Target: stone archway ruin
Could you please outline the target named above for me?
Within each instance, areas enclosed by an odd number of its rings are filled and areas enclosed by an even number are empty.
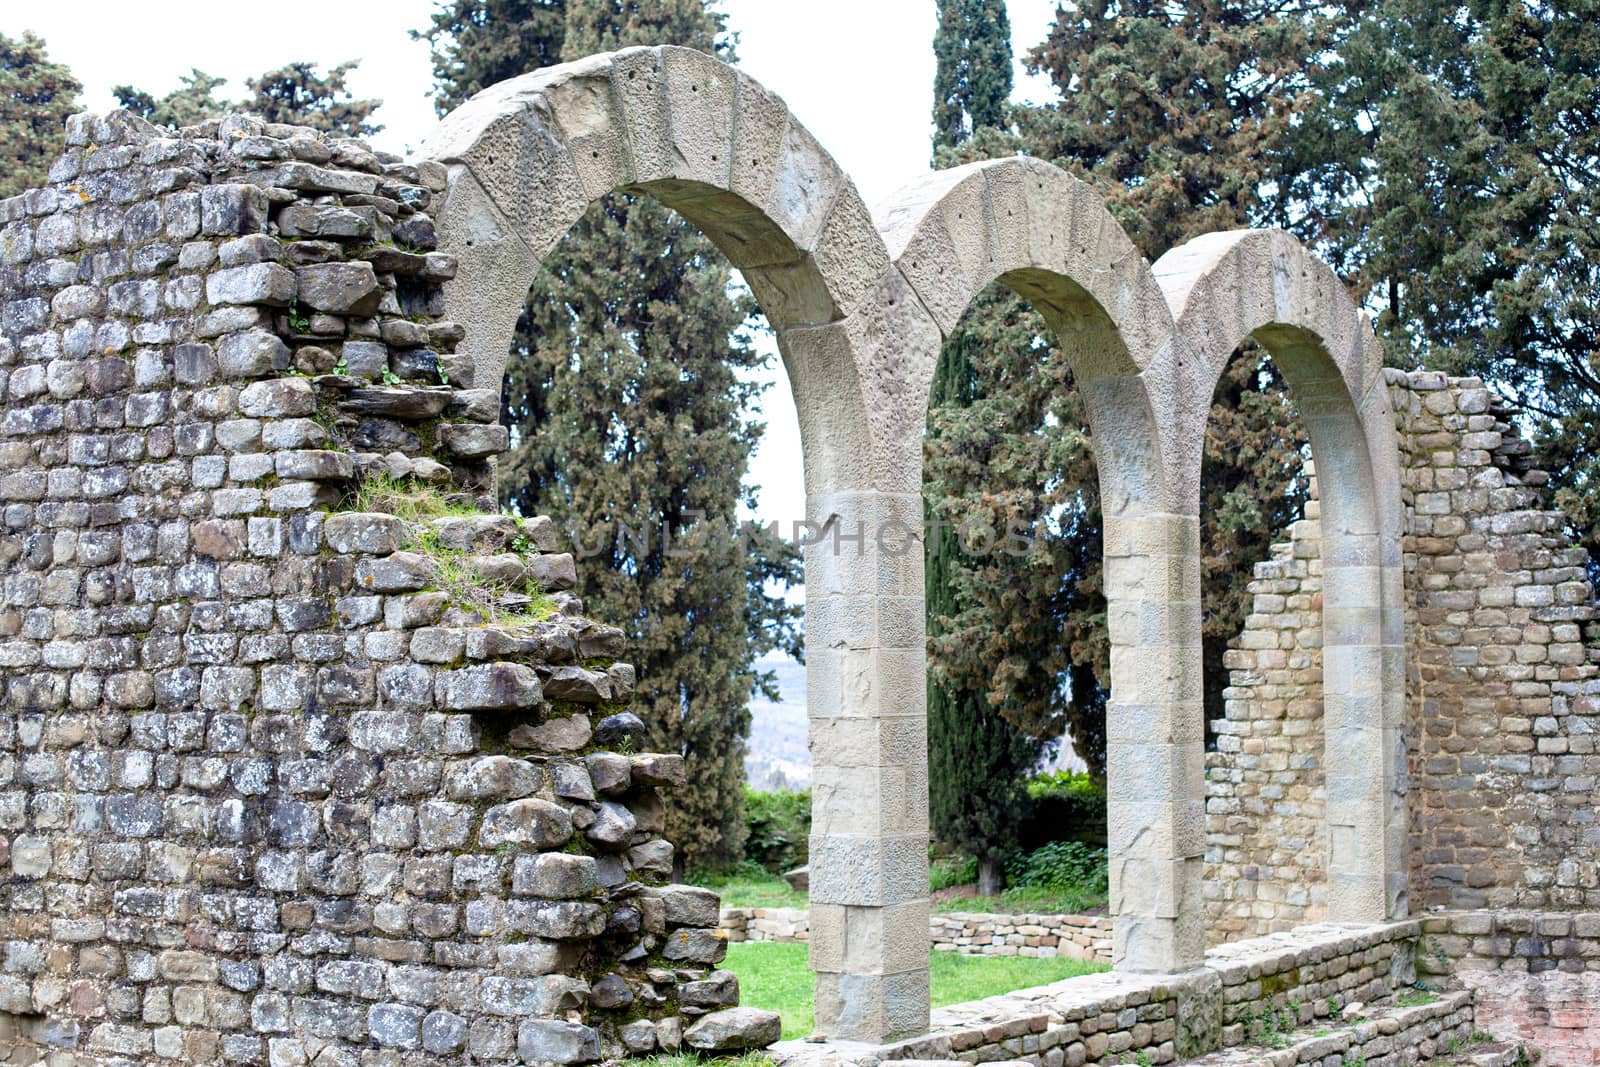
[[[604,55],[493,86],[444,122],[428,158],[408,162],[314,131],[236,114],[173,132],[121,112],[73,117],[48,184],[0,204],[0,1059],[68,1065],[581,1063],[628,1054],[765,1045],[778,1033],[771,1014],[738,1010],[712,893],[674,884],[660,793],[683,779],[678,757],[637,753],[624,634],[585,616],[554,524],[493,513],[493,463],[509,436],[496,420],[507,337],[538,262],[590,201],[614,187],[650,193],[698,223],[745,273],[779,335],[800,413],[810,518],[845,535],[807,546],[810,734],[816,767],[812,943],[825,1060],[1027,1059],[1038,1067],[1182,1058],[1242,1042],[1251,1020],[1298,1003],[1302,1023],[1391,996],[1420,976],[1464,982],[1431,1004],[1394,1003],[1383,1020],[1298,1044],[1301,1060],[1437,1053],[1481,1025],[1519,1041],[1530,1027],[1557,1067],[1593,1060],[1600,1007],[1600,664],[1594,591],[1513,418],[1480,380],[1381,370],[1371,329],[1331,273],[1284,233],[1211,234],[1145,265],[1088,188],[1043,162],[1010,158],[928,175],[875,215],[777,97],[713,58],[670,47]],[[922,572],[916,531],[925,401],[940,342],[975,294],[997,279],[1035,302],[1075,363],[1092,421],[1104,494],[1113,678],[1110,741],[1117,970],[929,1014]],[[1225,749],[1201,758],[1197,487],[1201,439],[1218,373],[1246,337],[1278,359],[1311,428],[1321,498],[1256,574],[1256,606],[1233,662]],[[1232,876],[1239,895],[1200,898]]]
[[[1332,274],[1282,232],[1203,237],[1147,265],[1087,187],[1047,164],[1017,158],[932,174],[869,217],[848,179],[775,97],[738,71],[693,50],[642,47],[528,74],[484,91],[444,120],[425,153],[449,169],[439,231],[461,263],[444,296],[483,386],[499,379],[513,322],[540,260],[593,199],[617,189],[648,192],[699,225],[748,279],[778,335],[800,416],[809,516],[819,527],[921,529],[920,442],[929,383],[941,340],[983,286],[998,279],[1036,303],[1060,338],[1085,390],[1106,503],[1106,589],[1113,646],[1108,765],[1117,968],[1128,972],[1179,973],[1201,965],[1205,941],[1200,885],[1204,837],[1198,538],[1199,449],[1216,379],[1237,343],[1254,336],[1280,361],[1311,428],[1324,499],[1329,796],[1330,918],[1370,924],[1406,915],[1403,593],[1400,574],[1401,496],[1394,428],[1371,328]],[[812,947],[818,1030],[832,1037],[877,1040],[914,1036],[927,1028],[927,820],[921,553],[889,550],[870,534],[856,554],[807,546],[808,699],[816,782],[812,852]]]

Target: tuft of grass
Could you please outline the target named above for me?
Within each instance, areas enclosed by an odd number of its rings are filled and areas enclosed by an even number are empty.
[[[812,976],[808,964],[808,946],[802,943],[745,942],[729,945],[725,967],[739,976],[742,1005],[776,1011],[782,1016],[784,1040],[807,1036],[814,1026]],[[943,952],[931,955],[931,998],[934,1008],[973,1000],[1110,969],[1102,964],[1063,958],[1049,959],[1020,957],[972,956]]]
[[[623,1061],[631,1067],[701,1067],[708,1064],[713,1064],[717,1067],[772,1067],[773,1062],[765,1053],[755,1052],[732,1057],[703,1057],[695,1053],[665,1054]]]
[[[1402,1007],[1409,1007],[1425,1005],[1436,1003],[1440,998],[1433,992],[1422,988],[1412,988],[1398,994],[1395,1002]]]
[[[713,890],[720,896],[724,907],[748,908],[806,908],[809,902],[807,893],[794,890],[781,878],[754,864],[745,864],[727,871],[695,873],[689,880],[693,884]]]
[[[391,514],[408,522],[413,527],[408,547],[430,557],[437,567],[435,587],[447,593],[453,606],[470,612],[486,623],[513,627],[530,625],[550,619],[556,612],[555,600],[530,581],[517,588],[507,583],[487,580],[472,567],[469,552],[443,546],[430,523],[435,519],[472,517],[483,513],[474,507],[460,502],[463,498],[443,492],[437,487],[394,479],[386,474],[375,474],[360,480],[349,503],[352,511]],[[499,601],[509,594],[522,594],[530,599],[513,611],[500,608]],[[518,555],[531,555],[531,543],[520,537],[516,539],[528,550],[518,549]]]
[[[412,523],[425,523],[432,519],[450,517],[470,517],[482,513],[475,508],[462,503],[437,487],[406,480],[397,480],[385,473],[377,473],[361,479],[351,499],[350,510],[367,513],[387,513]]]

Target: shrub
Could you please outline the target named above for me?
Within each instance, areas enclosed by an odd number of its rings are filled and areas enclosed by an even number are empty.
[[[1027,785],[1032,811],[1021,827],[1019,843],[1024,850],[1033,850],[1054,841],[1077,841],[1093,846],[1104,846],[1106,842],[1106,796],[1103,784],[1082,772],[1060,771],[1030,778]]]
[[[930,865],[930,890],[935,891],[976,882],[978,877],[977,862],[974,857],[960,854],[934,859]]]
[[[808,863],[808,841],[811,823],[811,795],[809,790],[789,791],[759,791],[745,788],[745,810],[748,832],[745,848],[745,860],[775,874]]]
[[[1016,853],[1006,864],[1007,883],[1014,888],[1029,888],[1063,892],[1079,892],[1087,896],[1104,895],[1108,890],[1108,863],[1106,851],[1074,841],[1061,841],[1051,843],[1028,853]]]

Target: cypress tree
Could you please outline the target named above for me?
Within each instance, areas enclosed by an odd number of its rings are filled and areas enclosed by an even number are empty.
[[[1376,312],[1390,362],[1481,375],[1507,399],[1532,434],[1575,535],[1585,543],[1600,577],[1600,280],[1600,3],[1594,0],[1548,5],[1501,0],[1440,8],[1413,0],[1385,0],[1352,14],[1338,46],[1339,63],[1317,69],[1313,107],[1297,129],[1282,198],[1302,217],[1301,232],[1350,279]]]
[[[951,474],[950,456],[940,454],[954,446],[973,404],[980,399],[978,364],[986,359],[986,331],[992,312],[1008,303],[1003,294],[989,294],[942,348],[930,397],[924,498],[928,515],[938,521],[927,542],[925,565],[930,663],[927,704],[930,772],[930,819],[938,839],[978,858],[980,892],[991,896],[1003,888],[1005,854],[1013,847],[1028,804],[1022,780],[1038,760],[1042,746],[990,706],[986,685],[944,668],[960,654],[959,646],[944,639],[972,597],[962,578],[971,565],[963,560],[958,526],[970,518],[940,479]],[[1008,22],[1002,0],[939,0],[939,30],[935,38],[935,153],[963,142],[974,129],[1001,121],[1012,84]]]
[[[614,194],[591,208],[544,264],[518,326],[503,391],[504,416],[513,433],[513,451],[500,466],[500,489],[506,506],[526,514],[549,514],[578,535],[581,590],[591,613],[627,628],[639,682],[635,707],[650,727],[652,747],[684,754],[694,788],[669,797],[667,831],[689,869],[730,865],[742,856],[744,755],[752,688],[772,684],[752,668],[754,659],[777,646],[798,652],[797,612],[767,590],[798,579],[798,556],[783,544],[757,536],[747,556],[730,536],[741,501],[754,507],[754,491],[741,482],[763,427],[748,414],[760,390],[749,375],[766,364],[749,339],[750,297],[730,288],[732,268],[703,235],[651,198]],[[497,4],[457,4],[449,14],[469,9],[472,19],[458,32],[437,20],[431,31],[436,68],[488,79],[597,51],[640,44],[675,43],[715,53],[723,20],[698,0],[617,3],[613,0],[567,0],[556,39],[549,5],[519,5],[514,15]],[[482,85],[444,79],[440,88],[441,108]],[[511,39],[527,49],[521,68],[503,47]]]
[[[49,167],[65,146],[65,119],[77,110],[76,97],[82,87],[66,66],[48,60],[44,41],[26,30],[18,40],[0,34],[0,199],[46,184]]]
[[[939,25],[933,42],[936,64],[933,113],[935,150],[956,147],[979,129],[1004,126],[1005,111],[1013,85],[1011,37],[1007,12],[1003,0],[938,0]]]

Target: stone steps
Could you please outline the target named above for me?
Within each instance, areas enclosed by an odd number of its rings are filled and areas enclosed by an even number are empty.
[[[1469,990],[1441,993],[1426,1003],[1405,1005],[1394,999],[1372,1003],[1352,1019],[1329,1019],[1290,1031],[1264,1034],[1262,1024],[1248,1030],[1247,1042],[1185,1061],[1182,1067],[1334,1067],[1347,1063],[1364,1067],[1399,1067],[1425,1061],[1470,1064],[1474,1067],[1507,1067],[1517,1059],[1516,1047],[1471,1044],[1473,1025],[1473,995]]]

